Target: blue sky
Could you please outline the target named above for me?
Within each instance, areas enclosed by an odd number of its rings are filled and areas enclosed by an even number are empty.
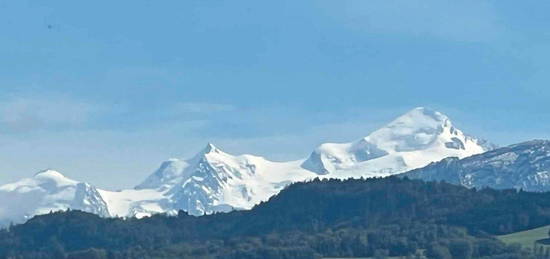
[[[231,153],[252,153],[276,160],[304,158],[318,144],[329,141],[350,141],[361,137],[415,106],[428,106],[449,115],[458,127],[469,133],[503,145],[530,139],[550,137],[550,82],[550,1],[501,1],[387,0],[251,1],[145,1],[0,1],[0,168],[0,183],[9,182],[47,168],[57,169],[68,176],[107,188],[128,187],[139,182],[168,157],[190,157],[210,141]]]

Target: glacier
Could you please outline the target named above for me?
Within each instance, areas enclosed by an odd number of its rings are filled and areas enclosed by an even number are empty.
[[[97,189],[89,184],[75,181],[65,177],[60,173],[53,170],[46,170],[38,173],[31,178],[26,178],[17,182],[0,186],[0,225],[4,225],[12,223],[19,223],[39,214],[44,214],[54,211],[72,209],[85,211],[97,214],[105,217],[110,216],[107,204]]]
[[[0,201],[8,201],[0,203],[0,224],[10,222],[19,223],[35,215],[58,210],[77,209],[108,217],[143,217],[158,213],[176,214],[180,209],[197,216],[234,210],[245,210],[269,199],[291,183],[306,181],[316,178],[356,178],[383,177],[409,171],[449,157],[465,158],[495,148],[486,142],[467,135],[453,126],[449,118],[440,112],[421,107],[412,110],[395,119],[385,126],[358,140],[348,143],[328,143],[320,145],[306,158],[300,160],[284,162],[275,162],[262,157],[251,155],[233,155],[227,153],[210,143],[191,159],[170,159],[162,163],[161,167],[133,189],[113,191],[99,189],[87,183],[82,183],[69,179],[57,172],[49,170],[11,184],[0,186]]]

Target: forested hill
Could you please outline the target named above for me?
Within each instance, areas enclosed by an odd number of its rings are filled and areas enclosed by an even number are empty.
[[[550,193],[530,193],[511,190],[474,190],[449,184],[396,178],[391,177],[382,179],[354,180],[316,180],[311,182],[293,184],[278,195],[248,211],[242,211],[199,217],[190,216],[182,211],[176,218],[159,215],[143,219],[106,219],[78,211],[62,212],[35,217],[22,225],[14,226],[0,233],[0,257],[21,256],[25,258],[60,258],[64,257],[117,258],[178,257],[203,258],[311,258],[324,256],[337,257],[355,256],[360,257],[378,255],[407,256],[425,248],[428,258],[477,258],[500,255],[504,258],[530,258],[516,247],[507,247],[489,235],[509,233],[550,224]]]

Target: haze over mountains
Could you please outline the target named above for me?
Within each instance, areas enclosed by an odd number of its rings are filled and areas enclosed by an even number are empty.
[[[425,166],[448,157],[464,158],[490,150],[495,147],[484,141],[468,136],[453,126],[448,117],[438,112],[423,108],[416,108],[399,117],[384,127],[359,140],[348,143],[329,143],[321,145],[312,152],[309,157],[301,160],[285,162],[274,162],[261,157],[250,155],[231,155],[210,144],[191,159],[171,159],[164,162],[158,170],[133,189],[114,191],[101,190],[88,183],[83,183],[66,178],[61,173],[49,170],[37,174],[33,177],[21,180],[17,182],[0,186],[0,200],[7,201],[0,204],[0,225],[12,222],[18,223],[35,215],[58,210],[77,209],[94,213],[104,216],[134,216],[141,217],[157,213],[175,214],[179,210],[184,210],[193,215],[200,215],[233,210],[249,209],[276,194],[291,183],[304,181],[316,178],[349,178],[389,176]]]

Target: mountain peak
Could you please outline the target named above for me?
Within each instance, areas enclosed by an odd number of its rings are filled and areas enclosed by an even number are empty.
[[[41,182],[52,182],[59,186],[64,185],[74,185],[78,183],[78,182],[68,178],[59,172],[51,169],[47,169],[39,172],[35,174],[33,178],[38,181]]]
[[[440,126],[450,126],[451,122],[447,116],[439,112],[429,108],[423,107],[418,107],[411,110],[400,116],[386,126],[389,127],[427,127],[436,128]]]
[[[395,119],[384,127],[370,134],[365,140],[376,145],[385,150],[390,151],[409,151],[423,149],[430,145],[442,134],[447,131],[453,134],[458,133],[458,130],[453,127],[451,122],[447,116],[441,113],[431,109],[423,107],[419,107],[409,111]]]
[[[47,169],[40,171],[35,174],[34,176],[37,177],[51,177],[66,178],[64,175],[57,171],[52,169]]]
[[[0,225],[2,221],[15,222],[21,222],[32,216],[60,210],[74,209],[92,213],[105,217],[110,216],[106,202],[96,188],[87,183],[71,180],[55,170],[47,169],[37,173],[32,177],[22,179],[18,181],[0,186],[0,200],[2,200],[0,207]]]
[[[135,189],[143,189],[166,188],[171,187],[177,183],[189,179],[197,170],[201,170],[200,167],[204,166],[204,163],[209,163],[218,159],[221,157],[228,157],[230,155],[223,152],[212,143],[208,143],[203,149],[192,158],[187,160],[177,159],[171,159],[162,163],[159,169],[140,184],[135,187]]]
[[[438,161],[448,156],[464,157],[483,152],[489,149],[483,146],[481,141],[466,135],[461,131],[452,126],[450,119],[444,114],[425,107],[417,107],[400,116],[385,126],[373,132],[366,137],[352,143],[326,143],[317,148],[301,166],[320,174],[327,174],[339,171],[344,173],[349,172],[364,176],[368,173],[372,175],[387,175],[424,166],[434,161]]]
[[[216,153],[220,153],[220,149],[219,149],[213,144],[209,142],[206,146],[202,151],[201,153],[205,154]]]

